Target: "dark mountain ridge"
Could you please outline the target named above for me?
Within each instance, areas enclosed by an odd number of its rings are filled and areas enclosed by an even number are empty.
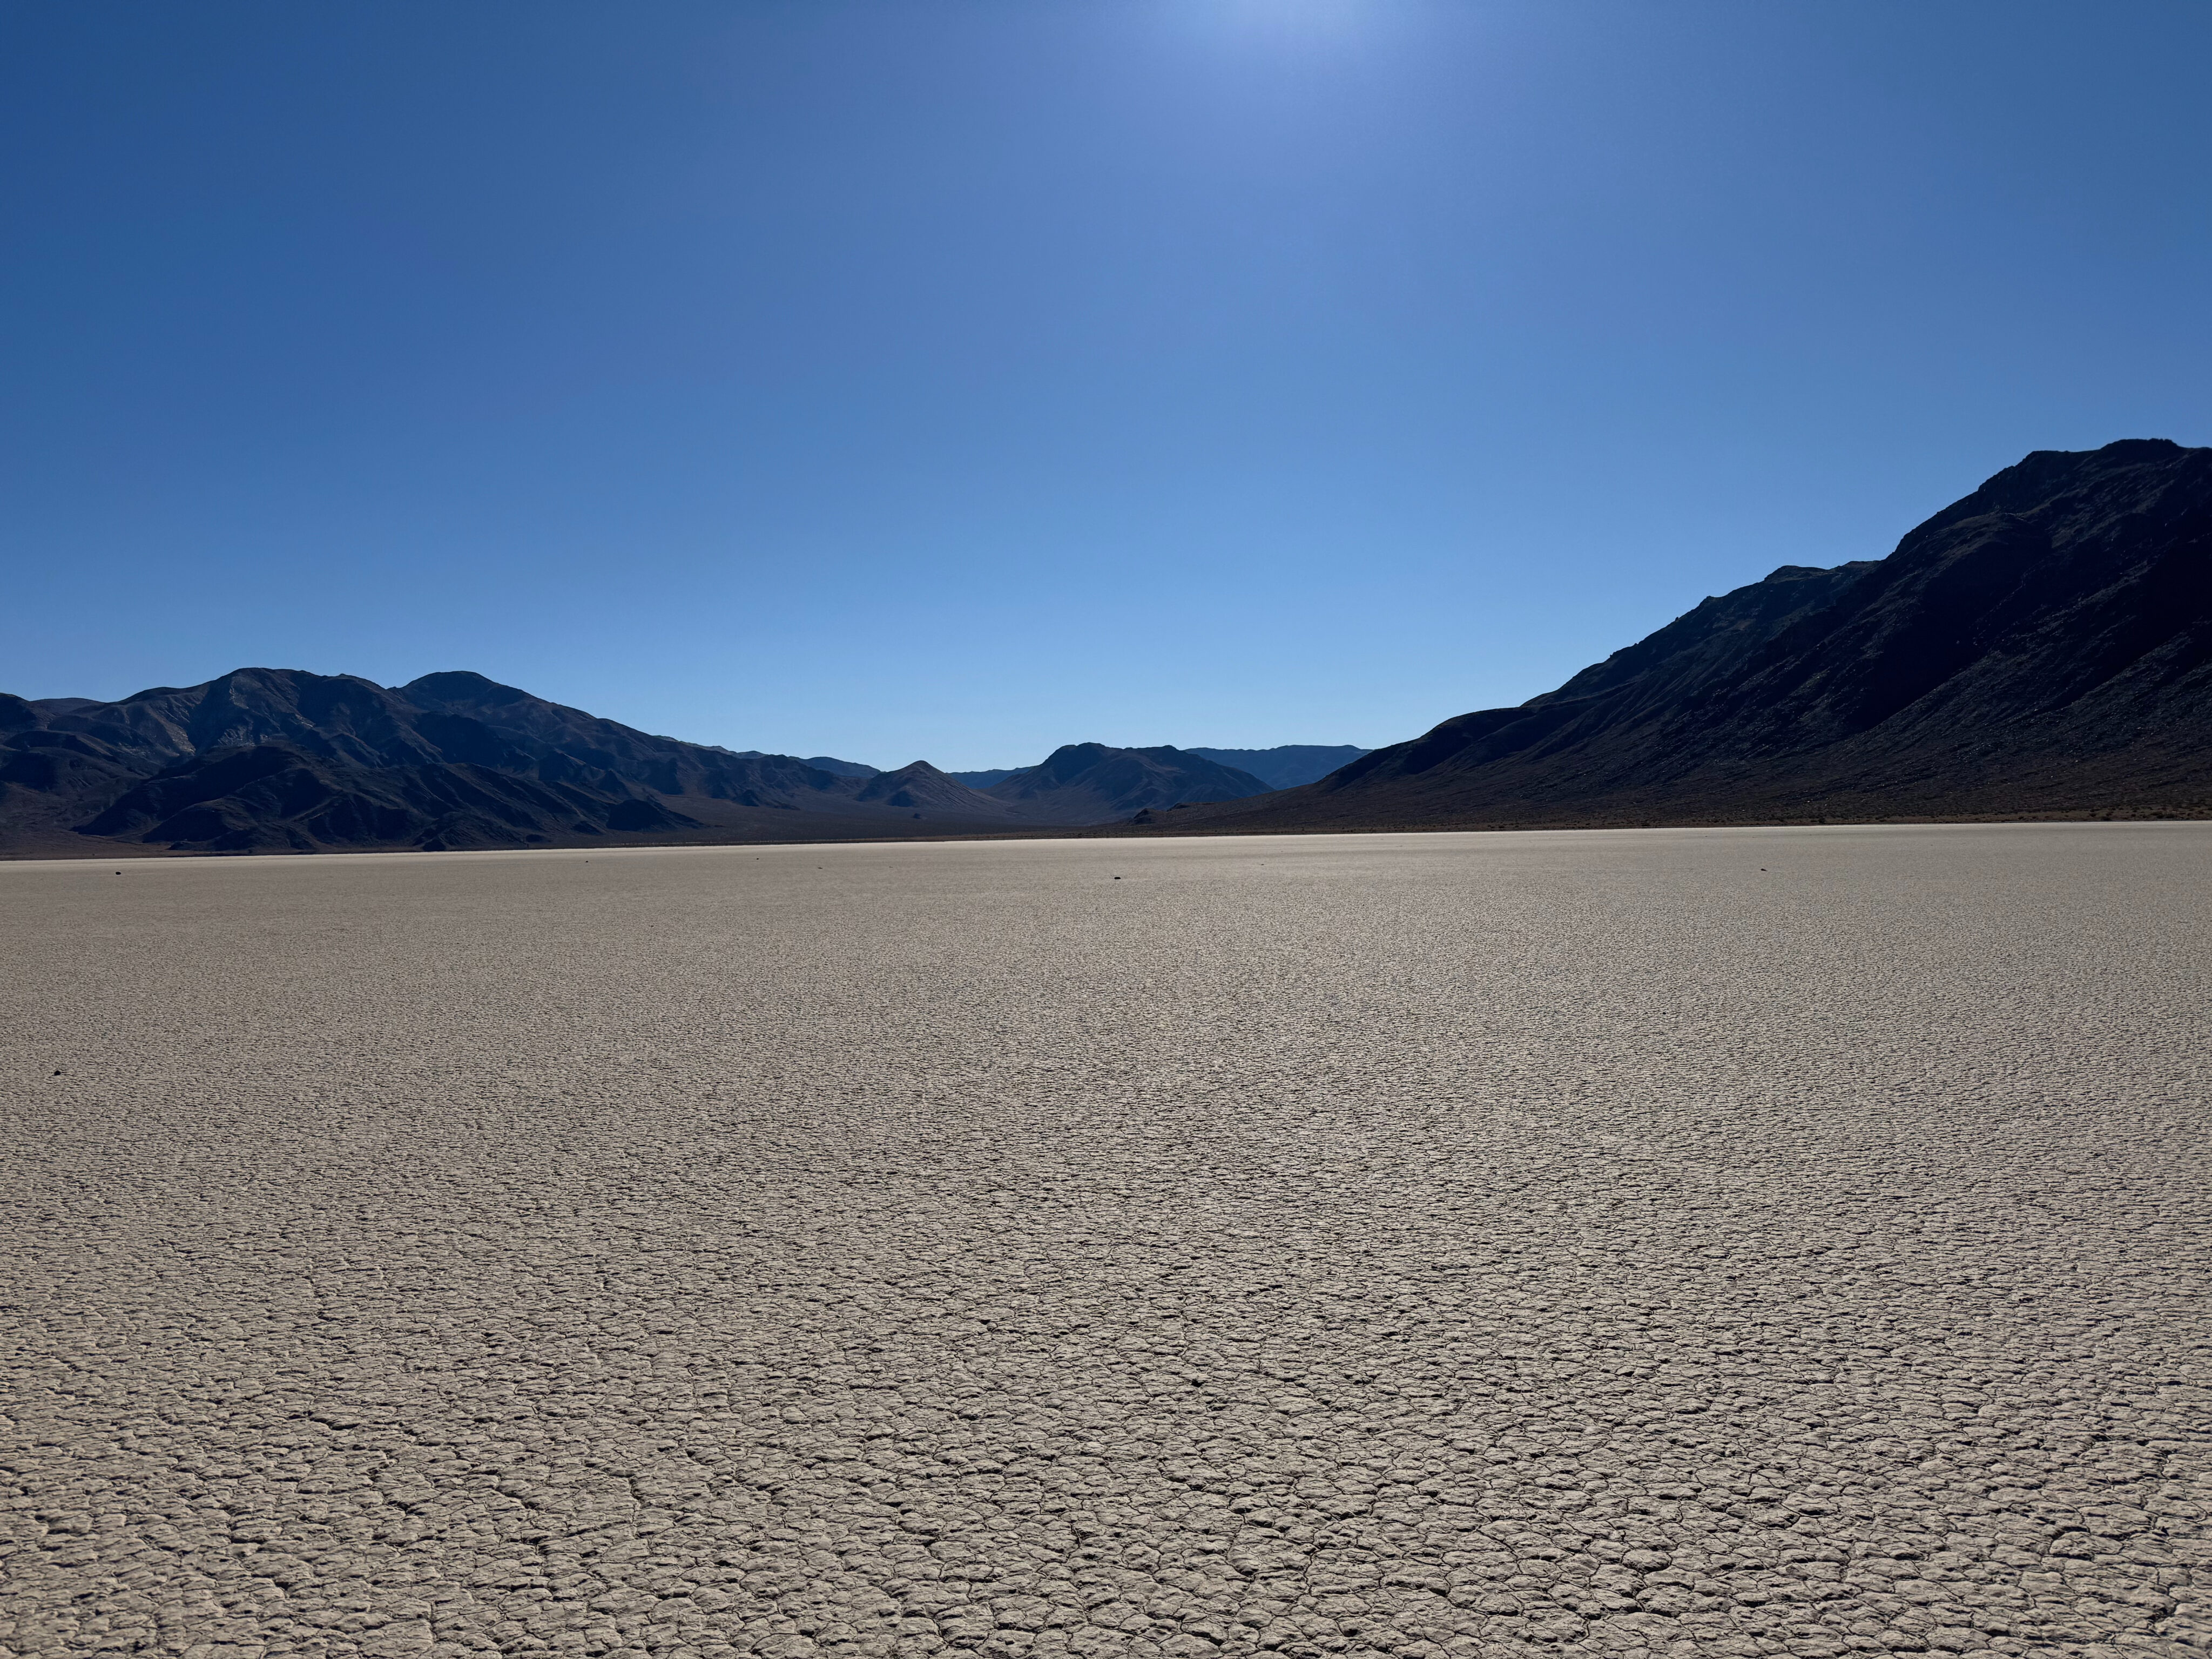
[[[1172,829],[1213,833],[1364,827],[1469,827],[2212,812],[2212,450],[2138,439],[2084,453],[2036,452],[1911,531],[1887,558],[1819,570],[1792,565],[1714,599],[1526,704],[1455,716],[1418,738],[1366,755],[1316,783],[1255,801],[1177,812]]]
[[[1008,830],[1038,822],[1022,810],[967,788],[920,761],[894,772],[857,776],[823,772],[789,756],[748,756],[653,736],[463,672],[433,674],[393,689],[354,677],[252,668],[191,688],[155,687],[116,702],[0,696],[0,844],[18,851],[84,850],[80,836],[199,851],[582,843],[607,835],[702,840],[913,834],[917,820],[935,830]]]
[[[878,775],[882,769],[867,764],[827,756],[802,757],[804,763],[816,769],[840,775],[865,778]],[[753,750],[737,751],[725,749],[719,745],[702,745],[735,757],[749,759],[770,757],[767,751]],[[945,775],[968,781],[963,774],[949,773]]]

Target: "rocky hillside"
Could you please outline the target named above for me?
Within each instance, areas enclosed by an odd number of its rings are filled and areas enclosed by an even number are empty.
[[[465,672],[433,673],[399,688],[293,670],[243,669],[195,688],[155,688],[116,702],[0,696],[0,852],[99,853],[101,845],[192,852],[590,844],[599,840],[805,839],[1013,829],[1038,821],[1027,810],[968,788],[921,762],[894,772],[857,775],[826,772],[790,757],[750,755],[653,736]]]
[[[2147,439],[2083,453],[2037,452],[1913,530],[1888,557],[1822,570],[1792,565],[1715,599],[1526,704],[1458,715],[1416,739],[1364,756],[1316,783],[1252,803],[1177,811],[1171,828],[1217,833],[1339,828],[1669,823],[2051,815],[2201,815],[2212,811],[2212,450]]]

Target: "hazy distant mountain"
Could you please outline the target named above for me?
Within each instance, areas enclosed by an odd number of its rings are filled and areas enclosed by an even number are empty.
[[[1354,745],[1285,744],[1265,750],[1248,750],[1192,747],[1183,752],[1200,756],[1261,779],[1272,789],[1279,790],[1312,782],[1371,751]]]
[[[1036,813],[967,788],[919,761],[895,774],[842,776],[789,757],[745,755],[645,733],[465,672],[434,673],[393,690],[352,677],[249,668],[193,688],[155,688],[117,702],[0,696],[0,845],[18,852],[88,851],[81,837],[101,837],[184,850],[575,844],[611,835],[660,839],[819,838],[1013,828],[1039,822]]]
[[[2036,452],[1912,531],[1888,557],[1822,570],[1792,565],[1715,599],[1521,707],[1461,714],[1419,738],[1364,756],[1316,783],[1250,804],[1179,811],[1171,828],[1218,832],[1361,827],[1725,822],[2040,814],[2203,815],[2212,812],[2212,451],[2152,440],[2120,441],[2091,453]]]
[[[1046,820],[1065,823],[1097,823],[1125,817],[1148,808],[1165,809],[1184,802],[1230,800],[1267,793],[1267,786],[1255,776],[1171,746],[1121,750],[1095,743],[1064,745],[1036,767],[1020,769],[991,786],[986,793]]]
[[[1242,750],[1192,747],[1180,750],[1182,755],[1200,757],[1255,778],[1273,790],[1312,781],[1370,751],[1353,745],[1285,744],[1266,750]],[[1013,768],[953,772],[947,775],[978,789],[988,790],[1006,779],[1034,768]]]

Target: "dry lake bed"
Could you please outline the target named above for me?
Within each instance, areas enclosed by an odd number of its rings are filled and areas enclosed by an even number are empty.
[[[2203,1588],[2212,1454],[2207,1097],[2212,1057],[2212,825],[2129,824],[1043,842],[0,866],[0,1202],[6,1491],[0,1650],[9,1654],[1283,1655],[2182,1654],[2212,1642]]]

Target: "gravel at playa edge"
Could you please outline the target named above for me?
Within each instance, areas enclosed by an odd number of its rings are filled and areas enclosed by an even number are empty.
[[[854,1655],[2183,1654],[2212,1644],[2203,1588],[2212,1452],[2206,1081],[2212,1036],[2212,825],[2134,824],[1036,842],[1,866],[1,1362],[7,1474],[0,1653]]]

